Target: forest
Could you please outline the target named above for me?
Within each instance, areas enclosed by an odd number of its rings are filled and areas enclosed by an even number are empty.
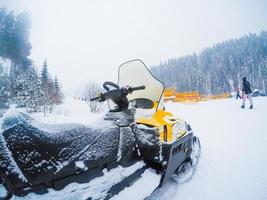
[[[40,111],[47,112],[53,105],[62,103],[63,93],[62,95],[60,84],[56,76],[52,78],[48,71],[47,61],[44,61],[43,66],[35,66],[33,62],[29,57],[31,50],[31,45],[29,40],[29,36],[31,27],[30,17],[28,13],[24,12],[16,15],[12,12],[8,12],[5,8],[0,8],[0,111],[8,107],[13,104],[17,107],[25,108],[30,112],[35,112]],[[41,71],[36,70],[41,67]]]
[[[217,94],[226,93],[234,91],[236,87],[242,87],[241,85],[242,77],[246,77],[250,82],[253,89],[258,89],[266,94],[267,92],[267,31],[263,31],[259,34],[249,34],[237,39],[233,39],[222,42],[208,48],[203,49],[199,54],[193,53],[195,54],[169,59],[156,66],[152,66],[151,68],[154,74],[164,83],[166,87],[174,87],[178,91],[182,92],[193,91],[197,91],[201,94],[207,95],[211,94],[215,95]]]

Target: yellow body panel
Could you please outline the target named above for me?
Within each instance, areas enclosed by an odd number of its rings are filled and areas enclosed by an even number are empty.
[[[162,142],[166,142],[170,143],[178,139],[183,136],[186,132],[181,130],[179,133],[174,133],[174,125],[180,123],[184,122],[184,121],[180,119],[175,117],[169,112],[162,110],[158,110],[149,118],[140,118],[136,120],[137,123],[155,127],[159,130],[160,136],[160,141]],[[165,125],[165,129],[164,127]]]

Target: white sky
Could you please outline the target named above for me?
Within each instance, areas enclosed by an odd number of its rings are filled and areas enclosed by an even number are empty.
[[[206,47],[227,39],[239,37],[250,32],[258,33],[262,30],[267,30],[267,1],[261,0],[168,0],[38,0],[0,0],[0,7],[4,6],[17,12],[27,10],[31,15],[32,26],[30,38],[32,45],[32,52],[31,57],[39,67],[46,58],[50,72],[57,75],[65,90],[70,91],[82,83],[91,80],[101,82],[105,80],[117,81],[117,67],[122,63],[131,59],[139,58],[143,60],[147,66],[155,65],[167,59],[197,52]]]

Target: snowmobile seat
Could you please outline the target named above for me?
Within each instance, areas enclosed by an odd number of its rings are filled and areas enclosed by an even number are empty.
[[[2,126],[4,130],[2,134],[14,160],[28,181],[32,184],[39,184],[51,179],[50,177],[57,179],[68,176],[70,174],[75,174],[75,171],[80,170],[76,165],[81,161],[86,168],[94,168],[104,163],[108,163],[117,159],[120,132],[119,127],[111,121],[104,120],[98,123],[94,126],[86,126],[78,124],[68,124],[57,126],[38,123],[26,115],[19,113],[18,115],[10,117],[4,119]],[[4,155],[0,152],[0,160],[4,160],[8,155]],[[17,186],[25,186],[25,182],[20,181]]]

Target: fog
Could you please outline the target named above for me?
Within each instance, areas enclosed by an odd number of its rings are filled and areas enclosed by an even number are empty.
[[[120,64],[131,59],[140,58],[149,66],[156,65],[168,59],[200,51],[204,48],[227,39],[239,37],[250,32],[258,33],[262,30],[267,30],[267,2],[263,0],[239,0],[235,1],[229,0],[222,1],[206,0],[145,0],[72,0],[44,0],[40,1],[28,0],[0,0],[0,7],[6,6],[8,10],[13,10],[18,13],[24,10],[28,11],[31,16],[32,26],[30,38],[32,45],[31,58],[39,69],[46,58],[49,69],[53,75],[57,75],[65,91],[70,92],[82,84],[90,80],[100,82],[106,80],[117,81],[117,69]]]

